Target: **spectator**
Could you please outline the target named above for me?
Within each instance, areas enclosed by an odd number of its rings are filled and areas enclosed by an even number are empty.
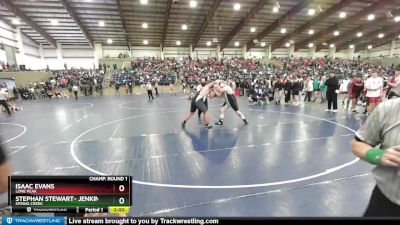
[[[348,91],[350,83],[350,80],[347,76],[340,84],[339,92],[341,93],[342,97],[342,105],[346,111],[349,107],[350,99],[348,95]]]
[[[314,89],[314,83],[313,78],[312,80],[309,76],[306,81],[305,88],[305,96],[304,101],[306,101],[311,102],[312,96]]]
[[[150,80],[146,85],[147,93],[148,91],[148,96],[149,100],[153,100],[154,99],[152,91],[152,86],[150,82]]]
[[[133,86],[132,81],[128,81],[128,84],[129,94],[132,94],[133,90]]]
[[[159,97],[159,93],[158,88],[159,86],[157,78],[155,82],[155,87],[156,97]]]
[[[328,104],[327,111],[337,112],[337,95],[339,92],[339,83],[338,78],[337,78],[335,73],[331,72],[330,75],[330,76],[326,81],[327,90],[326,93]],[[333,105],[333,110],[332,107],[332,103]]]
[[[354,113],[358,112],[356,110],[357,101],[361,95],[364,88],[362,87],[364,86],[361,75],[357,75],[350,84],[349,93],[349,97],[351,97],[352,101],[352,107],[351,109],[353,113]]]
[[[314,77],[313,82],[313,91],[314,89],[313,97],[313,102],[315,102],[317,98],[321,95],[320,91],[320,87],[318,78],[316,77]]]
[[[5,109],[10,117],[11,113],[11,112],[6,101],[7,99],[8,92],[7,88],[3,87],[5,86],[0,85],[0,105],[2,105]]]
[[[390,88],[389,94],[388,95],[388,99],[391,99],[393,96],[400,97],[400,69],[397,69],[395,72],[395,74],[392,79],[388,84]]]
[[[79,89],[77,85],[75,83],[72,88],[72,90],[74,94],[76,100],[78,100],[78,91]]]
[[[381,101],[382,100],[381,98],[383,90],[383,80],[380,76],[379,78],[378,75],[377,71],[372,71],[370,77],[366,80],[365,85],[366,92],[366,96],[368,99],[367,115],[369,115]]]
[[[117,96],[120,95],[119,90],[120,86],[118,82],[115,84],[115,93]]]
[[[321,103],[325,103],[326,99],[327,88],[326,83],[326,76],[322,76],[324,77],[321,77],[320,83],[321,97]]]

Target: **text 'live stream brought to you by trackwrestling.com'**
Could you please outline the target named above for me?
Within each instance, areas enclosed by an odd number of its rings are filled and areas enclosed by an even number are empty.
[[[118,217],[59,217],[2,217],[1,225],[33,225],[37,224],[46,225],[44,224],[53,225],[84,225],[95,224],[99,225],[103,224],[118,225],[149,225],[188,224],[199,225],[218,224],[220,223],[219,219],[203,218],[156,218]]]

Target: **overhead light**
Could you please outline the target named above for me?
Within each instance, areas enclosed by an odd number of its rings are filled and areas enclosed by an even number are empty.
[[[333,36],[337,36],[341,33],[340,32],[336,30],[336,32],[335,30],[333,34],[335,35]]]
[[[363,35],[363,33],[361,32],[359,32],[355,35],[358,37],[362,37]]]
[[[207,41],[206,45],[209,46],[211,46],[212,42],[211,44],[211,41]]]
[[[368,45],[368,49],[372,49],[372,45]]]
[[[20,20],[18,19],[12,19],[12,23],[15,25],[19,25],[20,24]]]
[[[354,48],[354,45],[352,44],[350,45],[349,46],[350,49]]]
[[[235,42],[234,44],[237,48],[240,44],[239,42]]]
[[[395,16],[397,17],[394,17],[395,22],[399,22],[400,20],[400,16]]]
[[[144,5],[148,4],[148,0],[140,0],[140,2],[143,6]]]
[[[282,33],[286,33],[287,29],[286,31],[286,28],[283,28],[279,31]]]
[[[148,40],[143,40],[143,44],[146,45],[148,45]]]
[[[294,40],[289,40],[290,45],[291,44],[294,44]]]
[[[316,11],[314,10],[316,9],[309,9],[308,11],[308,15],[312,16],[313,15],[314,15]]]
[[[142,26],[142,28],[147,29],[148,28],[148,24],[147,23],[143,23]]]
[[[98,22],[99,26],[104,27],[105,26],[105,22],[103,21],[99,21],[99,24]]]
[[[266,43],[265,42],[261,42],[261,47],[265,47]]]
[[[257,30],[256,29],[255,27],[251,27],[250,31],[253,33]]]
[[[285,47],[290,47],[291,44],[288,42],[286,44],[285,42]]]
[[[51,20],[51,25],[56,26],[54,25],[58,25],[58,21],[54,19]]]
[[[187,30],[187,25],[185,24],[184,23],[181,27],[182,30]]]
[[[314,45],[313,43],[309,43],[308,47],[312,48]]]
[[[182,43],[178,40],[177,42],[176,40],[176,45],[180,46],[181,44]]]
[[[346,12],[340,12],[339,15],[340,18],[345,18],[346,16]]]
[[[233,7],[235,11],[239,11],[241,7],[242,6],[238,3],[235,3]]]
[[[113,42],[113,40],[111,39],[107,39],[107,43],[110,44],[114,43]]]
[[[312,35],[313,33],[314,35],[314,30],[312,29],[311,28],[308,32],[308,34]]]
[[[336,46],[334,44],[330,44],[330,48],[334,48]]]
[[[276,6],[274,6],[272,10],[274,12],[272,13],[277,13],[279,10],[280,9]]]
[[[191,8],[195,8],[197,5],[197,1],[193,0],[191,0],[189,4]]]
[[[324,46],[329,45],[325,42],[323,42],[322,45]]]
[[[216,43],[218,43],[218,39],[217,38],[213,38],[213,42]]]
[[[383,32],[382,34],[381,32],[378,36],[378,38],[383,38],[384,36]]]
[[[374,14],[369,14],[367,18],[367,20],[372,21],[370,20],[374,20],[375,16]]]

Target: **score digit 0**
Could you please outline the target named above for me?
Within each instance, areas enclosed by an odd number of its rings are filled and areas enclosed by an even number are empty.
[[[125,188],[124,185],[120,185],[119,187],[119,191],[122,192],[124,192]]]
[[[119,200],[119,204],[123,205],[125,203],[125,199],[122,197],[120,197]]]

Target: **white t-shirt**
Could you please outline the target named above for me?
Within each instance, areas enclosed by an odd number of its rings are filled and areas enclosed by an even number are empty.
[[[152,90],[152,86],[149,82],[146,86],[147,90]]]
[[[350,80],[343,80],[340,86],[339,91],[342,92],[346,92],[348,91],[348,87]]]
[[[7,88],[1,88],[0,91],[0,100],[6,100],[7,98],[8,91]]]
[[[200,84],[196,87],[196,91],[199,92],[201,91],[199,90],[201,90],[203,86]]]
[[[367,90],[366,97],[380,97],[381,95],[382,90],[383,86],[383,79],[380,77],[375,77],[377,78],[371,77],[367,79],[365,83],[365,87]]]
[[[313,85],[313,81],[312,80],[308,80],[306,84],[306,91],[311,92],[314,90]]]

